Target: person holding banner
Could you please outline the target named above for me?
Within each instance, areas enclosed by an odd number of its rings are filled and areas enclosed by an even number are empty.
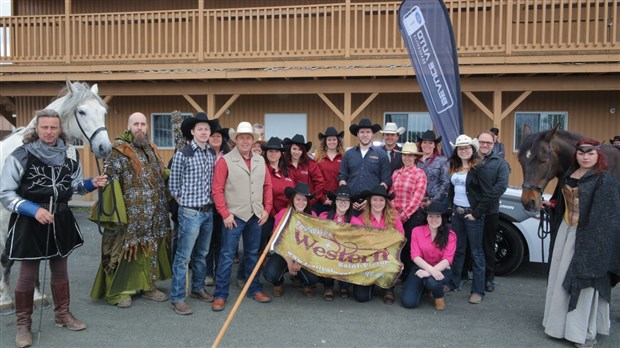
[[[415,265],[405,283],[402,296],[402,303],[405,308],[417,308],[424,289],[429,290],[433,295],[436,311],[445,311],[444,286],[451,277],[450,266],[453,260],[457,242],[456,233],[449,229],[448,217],[452,211],[439,202],[432,202],[423,210],[426,215],[427,224],[413,229],[411,236],[410,256]]]
[[[353,197],[359,198],[352,203],[354,211],[354,215],[359,216],[365,210],[367,200],[360,198],[360,193],[365,190],[369,190],[377,185],[382,185],[386,190],[392,185],[390,162],[386,153],[383,149],[372,145],[372,138],[382,127],[378,124],[374,124],[368,119],[362,119],[358,124],[354,124],[349,127],[350,132],[357,137],[359,141],[358,145],[346,151],[339,172],[339,185],[348,185],[351,191]]]
[[[351,197],[350,190],[347,185],[343,185],[338,188],[336,192],[329,191],[327,194],[328,199],[333,202],[332,205],[332,209],[328,212],[324,212],[319,215],[319,218],[329,220],[333,220],[342,223],[350,223],[356,225],[363,225],[363,223],[356,217],[352,215]],[[327,301],[332,301],[334,296],[334,279],[325,277],[323,277],[322,281],[324,285],[324,291],[323,298]],[[351,284],[341,281],[339,281],[341,298],[348,298]]]
[[[269,259],[264,269],[264,275],[265,279],[273,284],[273,297],[281,297],[285,291],[283,289],[284,275],[287,271],[291,276],[296,277],[303,283],[304,287],[303,293],[305,297],[310,297],[314,296],[314,291],[313,286],[315,286],[319,279],[318,277],[302,267],[300,264],[290,258],[274,253]],[[311,214],[313,216],[317,215],[312,211],[309,203],[313,196],[310,192],[308,184],[303,182],[297,184],[294,188],[286,187],[284,191],[290,202],[288,207],[280,211],[275,218],[275,226],[277,227],[289,208],[301,213]]]
[[[324,189],[325,193],[330,192],[335,192],[338,188],[338,174],[344,153],[344,149],[342,139],[344,136],[344,131],[339,132],[333,127],[328,127],[324,133],[319,133],[318,136],[320,143],[319,147],[316,151],[314,158],[324,178]],[[312,209],[318,214],[329,211],[334,202],[328,197],[324,202],[316,202]]]
[[[425,172],[427,180],[427,186],[425,199],[422,203],[422,207],[427,206],[431,201],[443,203],[448,208],[448,191],[450,183],[448,158],[441,156],[440,145],[442,138],[440,135],[438,138],[433,130],[426,130],[418,139],[418,146],[422,153],[416,160],[416,165]]]
[[[492,200],[482,188],[477,165],[481,162],[478,154],[479,144],[478,139],[473,139],[465,134],[458,136],[453,146],[455,150],[450,158],[450,166],[451,182],[448,201],[452,203],[454,214],[451,221],[453,229],[457,236],[457,247],[454,258],[452,270],[452,277],[449,287],[456,292],[462,288],[461,275],[465,258],[465,253],[468,245],[470,250],[473,264],[473,279],[469,304],[480,304],[485,292],[485,261],[482,241],[483,237],[484,218],[491,208]]]
[[[314,203],[325,203],[326,198],[324,195],[324,178],[317,164],[313,159],[309,157],[308,152],[312,147],[312,142],[306,142],[303,136],[299,134],[295,134],[292,139],[286,138],[283,141],[283,145],[286,147],[285,156],[291,176],[296,183],[307,183],[311,192],[315,194],[311,201],[311,208]]]
[[[411,237],[411,232],[414,227],[424,224],[424,216],[419,209],[426,193],[427,181],[424,171],[418,168],[415,164],[416,155],[421,155],[415,143],[408,142],[403,145],[402,150],[395,150],[401,156],[402,167],[396,170],[392,175],[392,180],[393,184],[389,191],[395,195],[393,204],[398,216],[404,227],[405,235],[407,240],[401,252],[401,261],[404,265],[404,269],[401,275],[401,279],[406,280],[412,265],[412,261],[408,256]]]
[[[380,228],[394,228],[404,235],[404,231],[402,223],[392,205],[390,201],[394,199],[394,193],[389,194],[386,188],[382,185],[376,185],[370,190],[362,192],[361,196],[366,200],[365,205],[365,209],[359,217],[364,225]],[[354,285],[353,291],[355,299],[359,302],[369,302],[372,298],[373,286]],[[383,300],[384,304],[394,304],[394,295],[393,288],[385,289]]]

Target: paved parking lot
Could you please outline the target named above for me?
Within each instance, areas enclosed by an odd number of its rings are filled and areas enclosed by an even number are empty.
[[[319,286],[316,298],[303,298],[301,289],[285,283],[285,295],[268,304],[259,304],[250,299],[244,300],[221,344],[222,347],[503,347],[573,347],[567,342],[548,338],[543,332],[542,321],[546,280],[544,265],[527,264],[509,276],[496,278],[499,283],[496,291],[488,294],[480,305],[467,304],[469,284],[465,284],[464,291],[448,294],[446,312],[435,312],[431,299],[423,300],[419,308],[410,311],[399,306],[399,299],[393,306],[384,305],[379,294],[369,303],[360,304],[351,299],[336,298],[333,302],[325,302],[320,295],[323,289]],[[87,241],[71,255],[69,268],[72,291],[72,312],[90,326],[83,332],[73,332],[53,326],[53,309],[44,309],[39,345],[36,340],[40,312],[36,310],[33,317],[34,347],[198,347],[211,346],[240,292],[233,284],[226,310],[218,313],[211,311],[210,306],[197,300],[188,299],[194,310],[193,316],[178,316],[164,303],[154,303],[135,296],[132,308],[120,309],[102,302],[92,302],[89,297],[91,287],[99,262],[100,237],[94,224],[85,219],[85,209],[78,209],[75,213]],[[612,293],[612,335],[600,337],[598,347],[620,347],[620,291],[616,287]],[[15,315],[0,316],[0,347],[14,347]],[[161,290],[169,291],[170,280],[160,283]],[[267,294],[271,294],[271,286],[262,281]],[[18,270],[16,266],[11,277],[14,285]],[[403,287],[397,286],[396,294],[398,299]]]

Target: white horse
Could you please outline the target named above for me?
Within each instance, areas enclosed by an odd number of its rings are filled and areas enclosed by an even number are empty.
[[[67,79],[66,93],[46,107],[46,109],[53,109],[60,115],[62,131],[69,139],[81,139],[84,143],[88,143],[97,158],[105,158],[111,153],[112,147],[105,124],[105,116],[107,112],[107,105],[98,94],[98,88],[96,84],[89,88],[88,84],[77,82],[72,83]],[[13,313],[14,305],[9,292],[9,277],[12,263],[4,253],[10,213],[0,204],[0,252],[2,252],[0,279],[0,311],[3,315]],[[26,129],[34,127],[34,118],[28,126],[17,130],[0,142],[0,173],[7,157],[20,146]],[[35,302],[44,306],[49,306],[45,297],[39,290],[38,285],[35,290]]]

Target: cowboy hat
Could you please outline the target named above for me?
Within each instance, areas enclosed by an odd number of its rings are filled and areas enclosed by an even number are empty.
[[[394,149],[396,150],[393,151],[398,152],[403,154],[422,155],[423,155],[423,153],[418,151],[417,146],[415,143],[410,142],[406,142],[403,146],[401,150]]]
[[[404,127],[398,127],[396,123],[390,122],[388,122],[382,131],[379,131],[383,134],[396,134],[401,135],[406,131]]]
[[[472,138],[464,134],[458,136],[455,142],[455,143],[450,142],[453,148],[459,147],[462,146],[472,146],[475,152],[476,151],[477,152],[479,148],[479,143],[477,138],[472,139]]]
[[[290,199],[291,198],[296,194],[300,194],[305,196],[309,199],[313,197],[314,195],[309,192],[309,187],[307,183],[301,182],[297,184],[296,184],[294,188],[290,187],[286,187],[284,191],[285,195]]]
[[[448,213],[452,210],[444,204],[440,202],[436,201],[432,201],[427,207],[422,210],[424,214],[431,215],[443,215]]]
[[[271,137],[266,144],[261,146],[262,150],[265,151],[271,150],[284,151],[285,149],[280,138],[276,137]]]
[[[426,130],[422,135],[417,137],[418,142],[421,142],[425,140],[429,141],[433,141],[435,144],[440,143],[442,138],[440,135],[438,138],[433,130]]]
[[[219,126],[219,121],[218,124],[216,128],[211,131],[212,134],[219,133],[222,137],[223,139],[227,141],[229,138],[229,134],[230,128],[222,128],[220,124]]]
[[[615,135],[613,139],[610,139],[610,144],[613,144],[614,141],[620,141],[620,135]]]
[[[326,196],[330,199],[328,200],[334,201],[338,198],[344,198],[351,199],[351,195],[350,188],[346,185],[343,185],[339,186],[336,192],[328,191]]]
[[[211,131],[219,127],[219,122],[217,119],[213,120],[209,120],[205,112],[198,112],[194,117],[190,117],[185,119],[181,124],[181,130],[184,137],[189,140],[193,139],[193,135],[191,133],[197,123],[204,122],[209,124]]]
[[[253,142],[255,142],[260,138],[260,134],[253,131],[253,125],[248,122],[244,121],[239,123],[237,128],[236,130],[232,129],[229,130],[229,135],[231,141],[236,142],[236,139],[237,135],[242,134],[249,134],[253,136]]]
[[[318,134],[318,137],[321,141],[326,138],[330,136],[335,136],[339,138],[343,138],[344,136],[344,131],[339,132],[333,127],[328,127],[325,132],[325,134],[321,133]]]
[[[360,196],[364,198],[368,198],[372,196],[381,196],[387,199],[388,200],[392,200],[396,197],[394,193],[388,194],[387,189],[382,185],[376,185],[370,190],[366,190],[361,192]]]
[[[307,153],[312,147],[312,142],[307,142],[306,144],[304,136],[299,134],[295,134],[292,139],[286,138],[282,141],[283,145],[288,147],[292,144],[294,144],[305,147]]]
[[[381,126],[379,124],[375,124],[373,125],[371,121],[368,119],[363,119],[356,125],[357,124],[352,124],[349,128],[350,131],[353,135],[357,136],[358,131],[361,129],[367,128],[372,130],[373,134],[381,130]]]

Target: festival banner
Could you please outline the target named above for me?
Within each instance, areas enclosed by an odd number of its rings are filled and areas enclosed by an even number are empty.
[[[391,228],[385,229],[339,223],[329,220],[320,219],[304,214],[296,212],[290,208],[276,229],[278,235],[271,249],[283,257],[291,259],[301,264],[305,268],[318,276],[331,278],[359,285],[376,285],[383,288],[390,288],[394,285],[403,268],[400,258],[400,253],[406,238],[396,230]]]
[[[447,10],[442,0],[403,0],[398,12],[400,31],[408,50],[411,61],[426,104],[435,128],[442,137],[442,149],[448,157],[452,152],[450,141],[454,142],[458,135],[463,134],[462,105],[459,68],[453,30]]]

